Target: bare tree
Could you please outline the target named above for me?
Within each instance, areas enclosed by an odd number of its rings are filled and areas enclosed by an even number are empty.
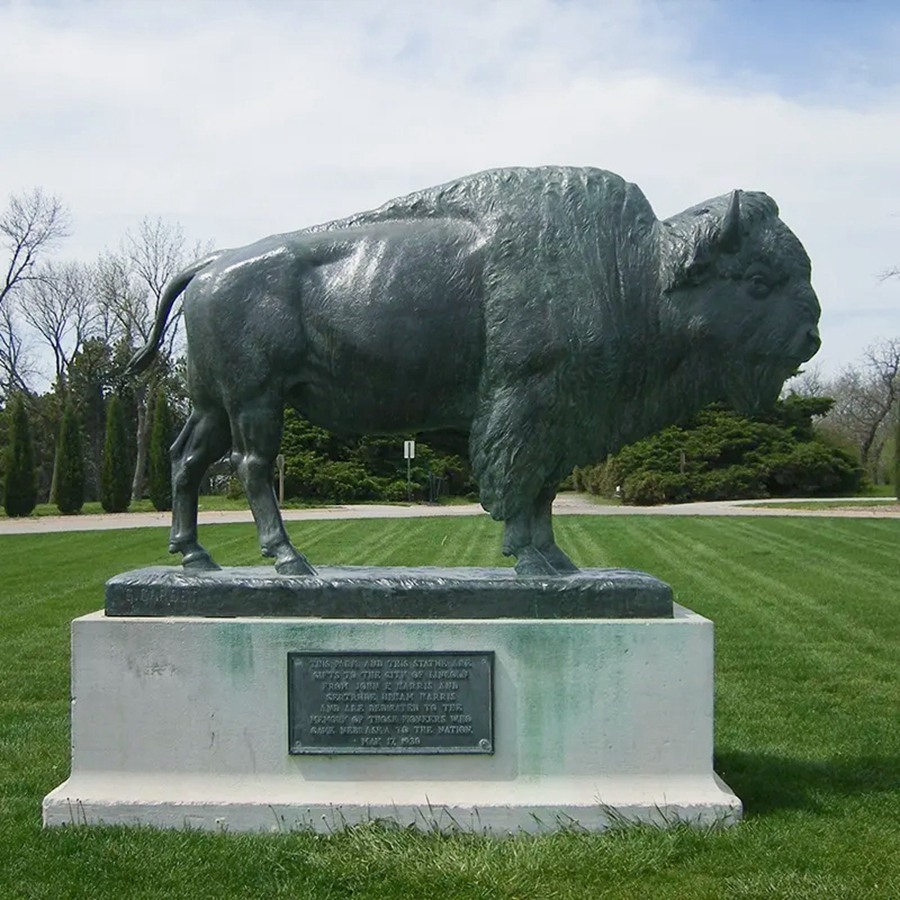
[[[99,304],[100,326],[109,341],[120,340],[135,348],[145,344],[151,332],[164,286],[186,263],[185,237],[180,225],[145,218],[140,224],[136,233],[127,233],[119,250],[103,254],[98,262],[94,282]],[[161,372],[156,368],[148,371],[134,387],[137,416],[136,439],[136,460],[132,486],[132,499],[139,499],[143,492],[151,423],[148,413],[148,403]],[[170,360],[177,342],[180,307],[170,315],[161,355]],[[197,256],[203,251],[198,247]]]
[[[900,337],[880,341],[868,348],[864,357],[863,365],[869,376],[871,388],[866,407],[869,414],[868,428],[865,432],[861,449],[864,461],[870,458],[876,459],[880,456],[887,434],[888,419],[900,395]]]
[[[140,336],[142,343],[149,339],[161,295],[166,284],[183,266],[186,252],[184,231],[180,225],[164,223],[161,219],[151,220],[145,217],[140,223],[137,234],[127,234],[125,244],[127,253],[137,277],[145,287],[152,302],[152,309],[148,306],[146,315],[141,322]],[[167,325],[170,333],[176,330],[180,311],[180,306],[175,323]]]
[[[21,328],[22,322],[13,306],[16,294],[24,287],[40,282],[47,274],[41,265],[44,254],[69,233],[69,218],[67,210],[57,197],[45,195],[39,188],[27,193],[10,195],[6,208],[0,211],[0,315],[0,370],[2,377],[0,387],[4,396],[12,389],[27,389],[29,380],[35,374],[27,353],[27,340]]]
[[[830,396],[827,389],[827,385],[817,364],[812,364],[801,369],[786,381],[782,390],[782,399],[792,394],[804,397],[817,397]]]
[[[860,364],[848,366],[826,388],[825,393],[834,398],[835,405],[822,422],[822,428],[858,448],[861,463],[872,476],[878,477],[878,464],[889,433],[891,412],[900,399],[900,337],[878,341],[867,349]]]
[[[5,398],[15,391],[27,392],[30,383],[36,374],[28,342],[18,321],[16,312],[11,303],[0,305],[0,397]]]
[[[29,193],[11,195],[7,207],[0,215],[0,238],[8,259],[5,264],[0,283],[0,306],[4,305],[15,290],[30,281],[42,278],[38,265],[43,253],[50,249],[69,233],[69,213],[58,197],[45,194],[37,187]]]
[[[74,262],[61,264],[45,263],[41,276],[25,285],[19,302],[24,318],[44,340],[53,355],[56,381],[59,390],[65,393],[67,368],[87,338],[91,336],[97,316],[96,307],[92,294],[90,272],[84,265]]]
[[[40,276],[26,282],[17,297],[17,304],[25,320],[43,339],[53,356],[56,392],[64,401],[67,394],[67,375],[70,364],[90,336],[96,313],[90,286],[89,269],[76,261],[60,264],[48,262],[41,265]],[[59,457],[54,456],[50,490],[51,500],[56,496]]]
[[[93,291],[97,301],[98,325],[100,334],[109,346],[121,340],[131,346],[141,343],[141,324],[146,316],[146,295],[138,281],[128,257],[121,251],[104,251],[98,259],[92,273]]]
[[[202,256],[209,249],[204,245],[198,244],[188,250],[181,225],[145,218],[140,224],[136,233],[126,232],[120,250],[103,252],[98,262],[95,283],[104,331],[111,337],[123,339],[130,345],[136,347],[143,345],[150,336],[161,296],[166,284],[189,260]],[[181,305],[177,305],[168,318],[162,349],[164,354],[171,354],[176,343],[181,317]]]

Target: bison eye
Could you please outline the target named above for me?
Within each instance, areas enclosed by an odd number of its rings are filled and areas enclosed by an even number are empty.
[[[757,271],[750,272],[745,275],[745,280],[752,296],[761,298],[769,294],[772,288],[771,282],[767,275],[757,270]]]
[[[687,268],[685,272],[686,279],[689,284],[695,285],[704,280],[709,270],[709,264],[705,261],[698,260],[690,264]]]

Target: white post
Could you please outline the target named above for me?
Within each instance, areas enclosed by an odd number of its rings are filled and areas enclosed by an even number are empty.
[[[404,443],[404,457],[407,462],[407,498],[408,502],[412,502],[411,485],[411,460],[415,458],[415,440],[406,440]]]

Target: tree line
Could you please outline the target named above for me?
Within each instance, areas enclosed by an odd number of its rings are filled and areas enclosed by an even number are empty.
[[[172,310],[155,365],[137,377],[125,371],[130,357],[149,339],[163,287],[185,264],[209,251],[209,245],[188,245],[180,226],[145,218],[134,231],[126,232],[117,249],[104,251],[91,263],[58,260],[57,252],[70,232],[70,214],[60,199],[37,190],[10,197],[0,221],[0,375],[0,477],[9,514],[28,514],[37,502],[55,502],[62,512],[75,512],[87,501],[99,501],[110,511],[125,510],[131,502],[149,495],[158,510],[170,506],[168,446],[188,415],[188,404],[180,306]],[[420,442],[414,463],[406,470],[398,439],[338,437],[316,428],[288,411],[282,448],[287,498],[321,501],[435,499],[444,494],[474,491],[464,450],[451,440],[446,450]],[[209,475],[205,489],[241,493],[224,460]],[[49,388],[41,391],[42,370],[49,369]]]
[[[209,245],[189,245],[180,226],[146,218],[124,235],[117,249],[105,250],[91,263],[61,260],[56,256],[71,228],[70,214],[60,199],[37,190],[11,196],[0,216],[0,450],[0,474],[7,510],[31,510],[36,502],[55,502],[63,512],[77,511],[86,500],[101,500],[104,509],[121,510],[148,494],[161,510],[170,506],[168,446],[189,413],[179,307],[172,311],[155,366],[137,377],[126,373],[127,361],[149,336],[163,287],[186,263],[208,251]],[[738,426],[727,411],[711,409],[677,434],[670,429],[598,466],[576,472],[575,485],[592,490],[623,491],[643,502],[714,493],[737,495],[824,489],[847,491],[864,476],[875,484],[900,478],[900,339],[877,340],[858,361],[827,380],[813,367],[789,383],[789,392],[809,401],[784,414],[790,419],[802,406],[806,424],[771,419]],[[397,438],[341,437],[316,427],[289,410],[282,447],[286,498],[322,501],[436,499],[442,494],[475,495],[464,439],[452,435],[427,437],[407,471]],[[779,468],[774,462],[726,475],[714,464],[717,441],[725,448],[735,428],[749,453],[767,443],[782,467],[777,478],[764,475]],[[206,488],[240,493],[225,460],[210,472]],[[664,478],[655,468],[657,457],[669,460],[670,471]],[[688,469],[700,479],[689,492],[683,486]]]
[[[0,445],[8,448],[0,465],[5,487],[4,500],[12,495],[14,508],[32,493],[37,502],[53,501],[65,512],[77,511],[85,500],[100,500],[112,510],[122,509],[148,492],[154,415],[169,422],[167,435],[160,432],[160,441],[167,445],[187,406],[177,313],[172,316],[162,345],[159,364],[139,378],[125,373],[127,361],[149,336],[161,292],[167,280],[204,247],[188,247],[181,227],[145,218],[134,231],[127,231],[117,249],[103,251],[91,262],[58,259],[57,252],[70,232],[71,215],[60,199],[37,190],[11,196],[0,216],[0,415]]]

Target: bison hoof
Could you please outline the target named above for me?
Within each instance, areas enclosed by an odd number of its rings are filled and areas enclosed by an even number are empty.
[[[275,568],[278,573],[282,575],[317,575],[316,571],[304,556],[298,556],[297,558],[275,563]]]
[[[532,547],[526,548],[519,554],[515,567],[516,574],[522,577],[547,576],[562,576],[571,574],[579,571],[578,567],[556,546],[542,550]]]
[[[182,564],[184,568],[196,571],[215,571],[221,568],[211,557],[207,551],[203,550],[199,550],[187,554],[183,557]]]
[[[533,547],[525,548],[518,556],[515,566],[516,574],[521,577],[553,576],[558,574],[542,553]]]
[[[542,549],[541,552],[544,557],[557,573],[563,575],[576,573],[580,571],[578,567],[572,561],[558,546],[554,545],[550,547]]]

